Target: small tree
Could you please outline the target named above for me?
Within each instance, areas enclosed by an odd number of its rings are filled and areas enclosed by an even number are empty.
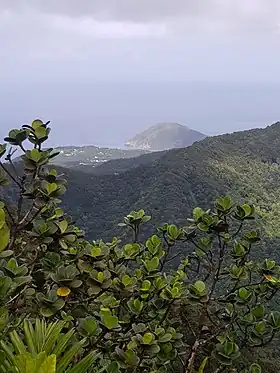
[[[71,218],[60,208],[60,197],[66,192],[66,180],[50,167],[50,161],[57,153],[43,146],[50,133],[49,124],[36,119],[32,124],[10,132],[5,141],[13,147],[19,147],[23,153],[21,164],[15,164],[12,159],[14,151],[5,144],[0,146],[0,154],[8,162],[0,162],[2,171],[0,183],[5,186],[10,180],[18,192],[17,202],[12,206],[2,203],[0,209],[0,278],[1,327],[4,334],[15,328],[21,333],[21,320],[26,317],[33,318],[41,317],[64,321],[66,330],[75,330],[74,340],[83,340],[83,356],[94,350],[99,354],[90,372],[102,367],[109,372],[167,372],[175,369],[186,373],[201,372],[208,369],[212,372],[231,372],[234,366],[239,366],[238,359],[244,349],[266,347],[280,332],[280,314],[271,310],[269,305],[279,290],[279,268],[273,260],[265,259],[260,263],[252,260],[251,252],[260,240],[260,232],[246,230],[249,222],[254,219],[254,207],[248,204],[234,205],[229,197],[217,199],[213,212],[196,208],[186,227],[166,224],[143,243],[138,241],[140,227],[151,219],[143,210],[131,212],[121,224],[133,230],[133,243],[123,244],[115,237],[108,243],[101,241],[88,242],[84,238],[83,232],[72,224]],[[187,254],[176,269],[172,269],[172,260],[182,251]],[[253,364],[250,369],[251,373],[261,372],[259,365]],[[29,148],[24,145],[29,140]]]

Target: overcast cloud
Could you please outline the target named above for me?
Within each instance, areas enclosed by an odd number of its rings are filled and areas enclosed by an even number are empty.
[[[185,71],[176,71],[172,76],[180,78],[189,76],[185,73],[193,68],[193,62],[205,57],[205,51],[209,65],[204,66],[203,79],[214,75],[214,81],[220,68],[213,72],[213,65],[229,57],[234,65],[240,58],[245,60],[243,67],[237,65],[233,70],[244,70],[249,79],[253,72],[247,67],[250,54],[256,64],[263,62],[271,52],[278,53],[280,34],[280,0],[92,0],[0,0],[0,35],[1,47],[0,54],[3,66],[0,74],[6,75],[12,72],[18,75],[22,72],[36,74],[37,69],[46,68],[52,72],[61,73],[56,68],[55,63],[68,61],[69,65],[64,67],[64,73],[73,68],[72,64],[77,62],[77,75],[81,69],[80,63],[84,64],[83,73],[93,75],[106,77],[108,69],[110,77],[125,71],[128,75],[142,73],[154,73],[154,66],[163,64],[162,77],[171,63],[171,68],[185,64]],[[197,79],[201,74],[199,67],[188,75]],[[267,65],[268,75],[272,75],[275,71]],[[170,62],[165,65],[166,54]],[[263,71],[265,81],[267,71]],[[189,67],[185,60],[189,59]]]
[[[33,12],[41,16],[50,16],[49,21],[54,21],[54,26],[56,23],[56,18],[59,14],[67,22],[66,16],[82,22],[82,18],[103,22],[125,22],[129,34],[129,27],[133,27],[130,23],[145,23],[149,22],[162,24],[170,26],[170,32],[174,23],[188,23],[192,28],[195,24],[198,29],[202,27],[201,21],[204,21],[204,26],[209,27],[217,26],[218,21],[218,27],[234,28],[239,27],[246,29],[251,28],[256,29],[261,28],[269,30],[277,30],[279,26],[280,5],[278,0],[199,0],[108,0],[104,1],[98,0],[26,0],[1,0],[1,7],[4,12],[18,13],[23,12],[29,13]]]
[[[275,101],[276,89],[256,88],[256,84],[280,84],[280,0],[0,0],[0,122],[0,137],[4,135],[9,123],[28,120],[38,115],[60,122],[61,129],[77,122],[81,116],[84,123],[88,121],[101,123],[102,129],[93,128],[98,139],[105,139],[104,131],[110,131],[111,136],[123,137],[160,120],[181,121],[207,133],[214,133],[243,128],[240,123],[247,122],[246,127],[278,118],[278,105]],[[240,84],[240,90],[228,88],[228,94],[223,91],[214,94],[202,85],[195,101],[191,88],[187,93],[184,87],[190,81],[215,84]],[[78,142],[90,142],[86,136],[88,128],[85,123]],[[207,116],[213,124],[211,129],[204,128],[203,122]],[[245,93],[242,84],[255,85]],[[117,123],[118,131],[111,133],[112,122]],[[232,118],[231,123],[223,125],[227,114]]]

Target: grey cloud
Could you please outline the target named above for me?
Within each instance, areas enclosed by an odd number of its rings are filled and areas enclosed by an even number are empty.
[[[27,11],[34,10],[38,12],[73,17],[87,17],[102,21],[141,22],[179,22],[188,23],[192,26],[198,24],[202,29],[209,23],[212,27],[222,25],[228,25],[240,27],[245,27],[252,26],[257,29],[267,27],[268,29],[277,27],[280,20],[280,0],[58,0],[1,0],[0,7],[5,10],[16,11]]]
[[[27,79],[37,77],[42,78],[67,76],[78,80],[80,76],[107,79],[115,79],[140,80],[147,77],[169,80],[176,79],[224,80],[247,79],[274,80],[278,75],[280,34],[276,33],[280,18],[280,0],[47,0],[0,0],[0,78]]]
[[[185,16],[207,13],[211,12],[216,6],[219,1],[215,0],[211,2],[208,0],[203,0],[199,1],[195,0],[121,0],[59,0],[27,0],[15,0],[12,2],[9,0],[2,0],[0,5],[2,9],[11,10],[20,10],[35,9],[42,12],[66,15],[74,17],[86,16],[105,20],[134,21],[138,22],[155,21],[161,21],[172,17]]]

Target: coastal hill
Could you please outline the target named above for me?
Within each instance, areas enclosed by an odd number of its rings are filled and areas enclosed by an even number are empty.
[[[129,148],[140,149],[152,151],[167,150],[165,149],[180,148],[187,147],[191,145],[195,142],[204,139],[206,135],[180,124],[176,123],[159,123],[138,134],[133,138],[131,140],[127,141],[125,145]]]

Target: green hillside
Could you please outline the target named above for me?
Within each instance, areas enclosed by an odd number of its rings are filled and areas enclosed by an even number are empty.
[[[110,237],[119,232],[115,225],[128,213],[134,209],[143,208],[153,216],[153,222],[157,225],[167,222],[175,221],[180,224],[184,224],[194,206],[208,207],[218,195],[229,194],[240,200],[248,200],[257,205],[262,227],[268,236],[280,237],[280,221],[279,216],[280,194],[280,122],[263,129],[258,129],[208,138],[187,148],[170,150],[166,152],[146,154],[136,158],[113,160],[105,163],[95,168],[90,168],[91,172],[84,172],[83,168],[70,169],[56,166],[60,174],[64,174],[70,184],[63,201],[68,210],[79,224],[87,231],[91,238]],[[12,190],[7,191],[10,196],[13,200]]]
[[[150,152],[146,154],[142,154],[137,156],[109,160],[95,167],[89,166],[79,166],[79,170],[90,173],[96,175],[102,175],[119,174],[124,172],[130,170],[137,168],[141,166],[147,165],[157,160],[162,157],[166,153],[163,151],[159,152]]]
[[[64,200],[65,204],[80,224],[90,232],[91,237],[96,238],[103,236],[110,238],[115,232],[115,223],[121,221],[122,217],[133,209],[143,208],[153,216],[153,221],[158,224],[175,220],[179,223],[184,223],[191,210],[195,206],[207,207],[213,201],[216,196],[228,193],[240,200],[247,199],[259,206],[259,213],[262,218],[261,222],[266,234],[280,236],[279,216],[280,190],[279,184],[280,176],[280,122],[263,129],[259,129],[208,138],[185,149],[174,149],[167,152],[160,158],[141,165],[119,175],[87,175],[75,171],[65,170],[70,186]]]

